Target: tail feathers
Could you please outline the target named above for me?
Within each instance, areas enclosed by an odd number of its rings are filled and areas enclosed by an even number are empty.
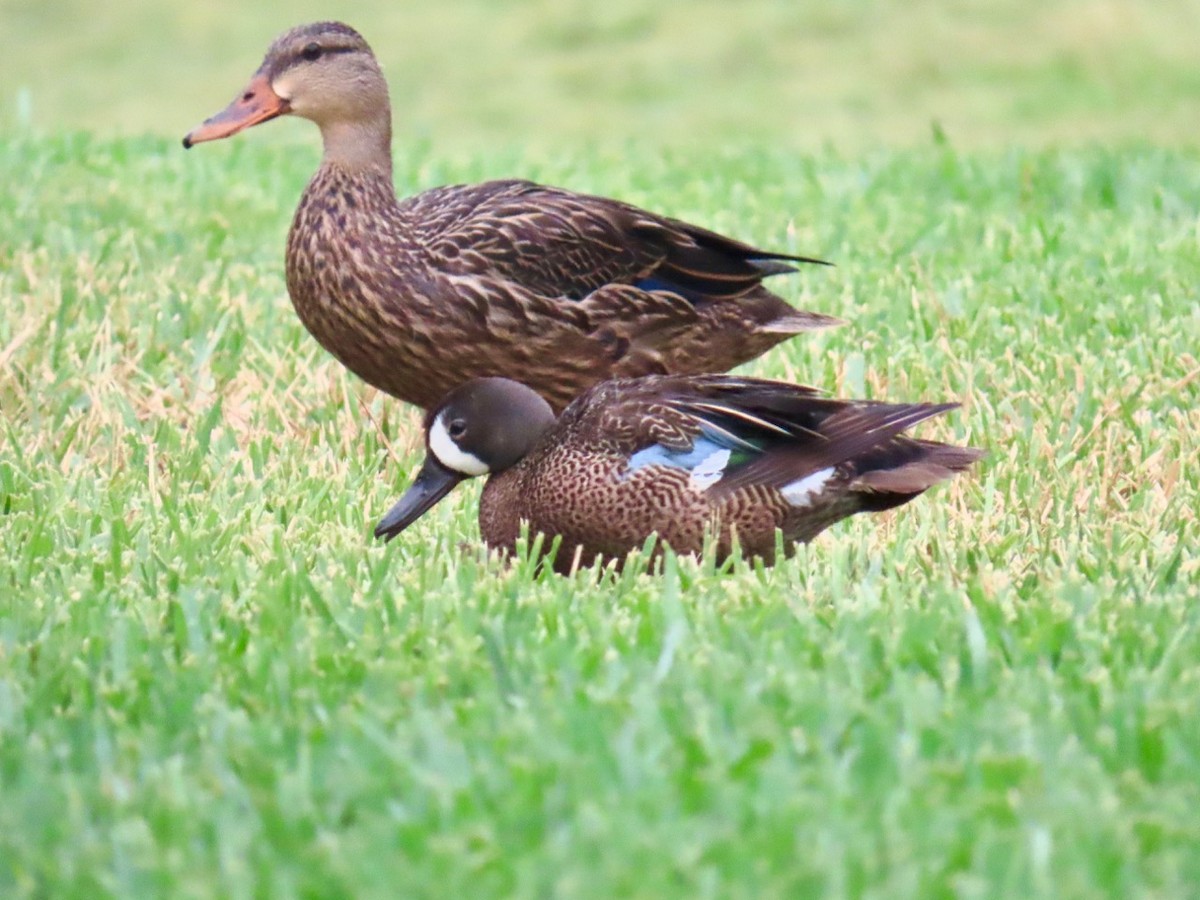
[[[662,256],[658,265],[640,280],[644,283],[655,282],[690,297],[710,301],[738,297],[757,287],[765,277],[795,272],[797,264],[829,264],[816,258],[765,251],[715,232],[672,219],[639,222],[632,230],[643,240],[661,249]]]
[[[777,254],[751,258],[747,258],[747,262],[761,273],[762,277],[793,273],[797,271],[797,267],[791,263],[813,264],[834,267],[833,263],[828,261],[812,257]]]
[[[776,395],[767,384],[756,396],[745,396],[745,415],[722,417],[719,403],[691,404],[691,410],[709,422],[728,420],[729,431],[754,433],[759,452],[743,464],[729,471],[709,490],[715,496],[725,496],[756,484],[782,489],[826,469],[843,471],[849,480],[839,482],[854,493],[864,510],[886,509],[909,500],[936,483],[970,466],[981,454],[978,450],[907,438],[901,433],[922,421],[954,408],[957,404],[915,404],[847,403],[798,393],[790,397]],[[760,420],[770,428],[755,425]]]
[[[772,439],[764,451],[742,466],[729,472],[711,489],[715,496],[727,495],[756,483],[778,489],[823,469],[851,465],[854,471],[888,467],[889,451],[901,442],[899,434],[917,423],[952,408],[955,404],[846,404],[815,397],[796,397],[786,418],[762,402],[755,411],[778,426],[786,434]],[[859,466],[859,461],[879,457],[882,465]]]
[[[746,261],[764,277],[793,273],[797,271],[796,266],[778,259],[762,258],[753,258]]]
[[[821,432],[830,441],[850,440],[858,442],[859,449],[852,451],[854,456],[863,453],[923,421],[957,408],[959,404],[955,402],[931,404],[925,403],[903,403],[862,402],[847,405],[845,409],[830,417]]]
[[[818,258],[763,250],[729,237],[695,225],[676,221],[675,223],[695,243],[708,251],[737,257],[762,271],[764,275],[779,274],[795,271],[795,267],[790,263],[813,264],[829,266],[833,263]]]
[[[816,330],[844,325],[845,321],[836,317],[808,311],[794,309],[789,313],[781,316],[771,321],[758,325],[757,329],[760,333],[790,335]]]
[[[795,308],[777,295],[760,285],[729,303],[711,304],[708,308],[715,312],[723,307],[750,326],[757,335],[777,335],[779,340],[804,332],[843,325],[844,321],[832,316]]]
[[[908,502],[931,487],[964,471],[984,456],[985,452],[976,448],[955,446],[932,442],[899,439],[881,450],[904,458],[878,468],[868,468],[872,463],[879,465],[883,460],[859,460],[860,474],[849,483],[849,489],[857,493],[863,509],[867,511],[880,511],[898,506]]]

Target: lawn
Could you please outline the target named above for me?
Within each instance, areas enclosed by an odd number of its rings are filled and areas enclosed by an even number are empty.
[[[1111,142],[1051,146],[1036,120],[998,116],[969,141],[886,129],[887,145],[814,148],[720,130],[692,144],[625,132],[590,144],[569,115],[553,147],[484,121],[443,154],[436,140],[408,140],[398,119],[398,189],[514,174],[627,199],[778,249],[817,253],[838,263],[776,283],[791,302],[848,320],[844,328],[792,341],[746,369],[855,396],[964,403],[919,433],[987,447],[984,464],[893,514],[843,522],[775,569],[668,558],[662,571],[558,577],[491,559],[477,547],[477,485],[461,490],[384,548],[369,533],[421,459],[416,415],[349,376],[302,330],[285,295],[281,253],[291,210],[317,160],[317,136],[294,122],[183,153],[177,135],[232,97],[262,51],[243,34],[229,84],[207,77],[203,97],[149,136],[112,136],[63,107],[0,136],[0,716],[0,896],[15,896],[1182,897],[1200,892],[1200,266],[1200,153],[1151,128],[1139,143],[1135,102],[1109,120]],[[1008,122],[1022,140],[988,142]],[[115,69],[149,68],[143,52]]]
[[[714,148],[737,140],[763,146],[854,149],[924,144],[935,121],[960,144],[977,147],[1115,138],[1194,143],[1200,112],[1200,5],[1193,0],[785,0],[605,0],[452,0],[296,0],[248,4],[234,0],[4,0],[0,20],[14,37],[0,56],[0,124],[180,135],[232,98],[257,65],[269,41],[292,24],[338,17],[358,27],[373,45],[389,77],[400,135],[434,140],[442,155],[483,153],[496,144],[534,146],[549,156],[581,143],[615,146],[637,139],[651,156],[663,147]]]

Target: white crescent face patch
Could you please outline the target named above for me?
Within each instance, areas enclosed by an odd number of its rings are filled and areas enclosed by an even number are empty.
[[[489,471],[487,465],[473,455],[462,450],[449,435],[444,421],[445,413],[437,417],[430,428],[428,445],[431,452],[442,465],[451,470],[471,477],[483,475]]]

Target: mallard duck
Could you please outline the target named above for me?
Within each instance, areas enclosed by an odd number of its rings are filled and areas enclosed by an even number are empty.
[[[774,381],[717,375],[709,376],[655,376],[602,382],[573,401],[558,419],[539,393],[506,378],[477,378],[453,390],[425,419],[426,457],[412,485],[375,528],[376,537],[393,539],[466,478],[488,474],[479,509],[480,532],[487,545],[512,550],[524,521],[532,532],[562,539],[553,564],[562,572],[600,557],[621,560],[654,534],[679,553],[699,553],[710,534],[721,557],[731,554],[736,542],[744,553],[774,562],[779,531],[785,553],[849,515],[895,508],[968,467],[982,455],[977,449],[906,438],[901,433],[919,422],[953,408],[957,404],[892,404],[829,399],[808,388]]]
[[[226,108],[184,137],[184,147],[224,137],[288,113],[312,120],[322,130],[323,162],[300,199],[287,242],[286,273],[289,293],[302,322],[324,347],[360,378],[394,396],[428,410],[453,388],[476,376],[508,376],[530,385],[558,411],[587,386],[610,377],[723,371],[758,356],[792,334],[837,323],[832,317],[794,309],[762,285],[763,279],[820,259],[761,250],[714,232],[612,200],[517,180],[441,187],[398,201],[392,179],[390,103],[385,79],[368,44],[357,31],[342,23],[324,22],[296,27],[275,40],[246,89]]]

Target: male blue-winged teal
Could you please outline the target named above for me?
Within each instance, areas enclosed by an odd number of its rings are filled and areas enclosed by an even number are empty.
[[[563,539],[554,564],[561,572],[601,557],[621,559],[654,532],[678,553],[699,553],[709,531],[721,556],[730,554],[735,536],[744,553],[774,562],[777,530],[782,533],[785,552],[853,513],[885,510],[906,503],[933,485],[969,467],[982,453],[975,449],[906,438],[901,433],[918,422],[953,408],[955,404],[891,404],[828,399],[807,388],[767,380],[718,376],[656,376],[603,382],[574,400],[558,419],[537,392],[505,378],[478,378],[455,389],[425,420],[427,456],[413,484],[375,529],[376,537],[394,538],[465,478],[490,474],[480,500],[480,530],[488,545],[512,549],[524,520],[532,531]]]
[[[791,263],[820,260],[764,251],[719,234],[619,202],[516,180],[438,188],[398,201],[392,179],[390,103],[386,83],[370,47],[354,29],[327,21],[294,28],[275,40],[248,86],[229,106],[184,137],[184,147],[227,136],[284,114],[312,119],[322,131],[324,160],[301,198],[287,241],[286,271],[289,294],[303,323],[324,347],[353,372],[385,392],[426,409],[473,376],[509,376],[532,386],[558,411],[585,388],[603,379],[647,374],[724,371],[757,356],[798,332],[834,324],[836,319],[794,309],[761,285],[764,277],[794,270]]]

